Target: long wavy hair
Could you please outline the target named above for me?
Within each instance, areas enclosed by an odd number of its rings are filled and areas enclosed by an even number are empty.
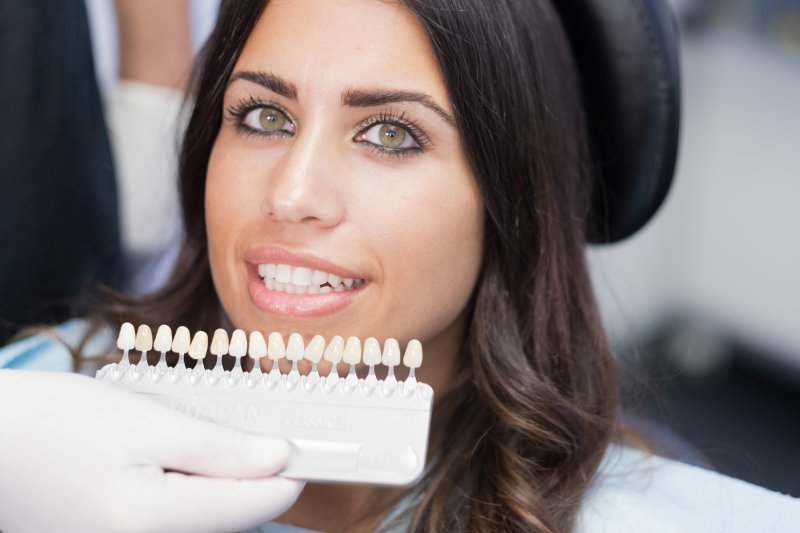
[[[482,271],[471,305],[471,320],[451,393],[437,400],[433,416],[431,449],[439,451],[416,491],[410,531],[557,532],[572,530],[582,498],[617,427],[617,397],[612,357],[600,322],[585,263],[585,225],[593,175],[576,69],[561,22],[550,0],[403,0],[425,29],[437,57],[452,104],[462,142],[482,195],[486,216]],[[114,325],[126,321],[148,323],[155,317],[167,324],[211,331],[224,320],[209,268],[203,197],[208,159],[222,120],[223,96],[230,74],[267,1],[263,0],[223,0],[215,30],[198,58],[192,92],[195,102],[181,148],[179,178],[186,237],[171,279],[158,293],[136,298],[117,296],[105,307],[104,319]]]

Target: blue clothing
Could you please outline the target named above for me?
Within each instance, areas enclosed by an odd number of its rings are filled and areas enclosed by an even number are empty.
[[[576,525],[576,533],[674,533],[699,532],[749,533],[755,531],[767,531],[771,533],[787,533],[800,531],[800,500],[704,469],[652,455],[622,445],[611,445],[607,451],[594,484],[586,494]],[[0,349],[0,368],[58,371],[72,371],[72,361],[68,350],[50,336],[37,335]],[[58,335],[68,342],[76,345],[85,331],[85,322],[74,320],[57,327]],[[105,353],[114,346],[114,334],[108,330],[102,330],[87,345],[87,354]],[[269,522],[247,533],[313,533],[308,530]],[[413,510],[413,502],[404,501],[392,512],[392,516],[402,516]],[[402,527],[390,533],[400,533]]]

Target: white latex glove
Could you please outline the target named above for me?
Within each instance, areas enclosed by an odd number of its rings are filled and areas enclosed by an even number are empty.
[[[139,396],[80,375],[70,374],[0,370],[0,529],[5,533],[59,531],[104,532],[127,531],[233,531],[255,526],[280,515],[295,502],[303,483],[272,476],[282,469],[289,459],[290,446],[283,440],[252,435],[186,416]]]

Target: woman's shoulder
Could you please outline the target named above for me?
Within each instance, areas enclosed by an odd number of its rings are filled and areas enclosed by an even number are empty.
[[[90,323],[83,319],[73,319],[51,328],[9,344],[0,348],[0,368],[48,371],[74,371],[74,361],[68,346],[78,346],[82,342],[90,327]],[[94,332],[82,347],[83,353],[89,356],[106,352],[114,345],[113,331],[106,327],[102,327]]]
[[[795,531],[800,520],[800,500],[704,469],[642,452],[628,447],[612,445],[606,454],[594,485],[586,494],[576,529],[579,533],[613,532],[618,533],[648,531],[653,533],[725,531],[734,532],[768,531],[777,533]]]

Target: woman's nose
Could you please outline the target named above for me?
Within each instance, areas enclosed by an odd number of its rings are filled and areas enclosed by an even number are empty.
[[[268,187],[262,203],[262,213],[274,222],[293,224],[299,223],[327,227],[335,226],[341,221],[344,213],[343,196],[339,188],[342,180],[337,180],[338,172],[334,162],[336,158],[331,149],[312,135],[303,138],[298,135],[295,141],[287,150],[279,164],[271,170],[270,175],[266,177]]]

